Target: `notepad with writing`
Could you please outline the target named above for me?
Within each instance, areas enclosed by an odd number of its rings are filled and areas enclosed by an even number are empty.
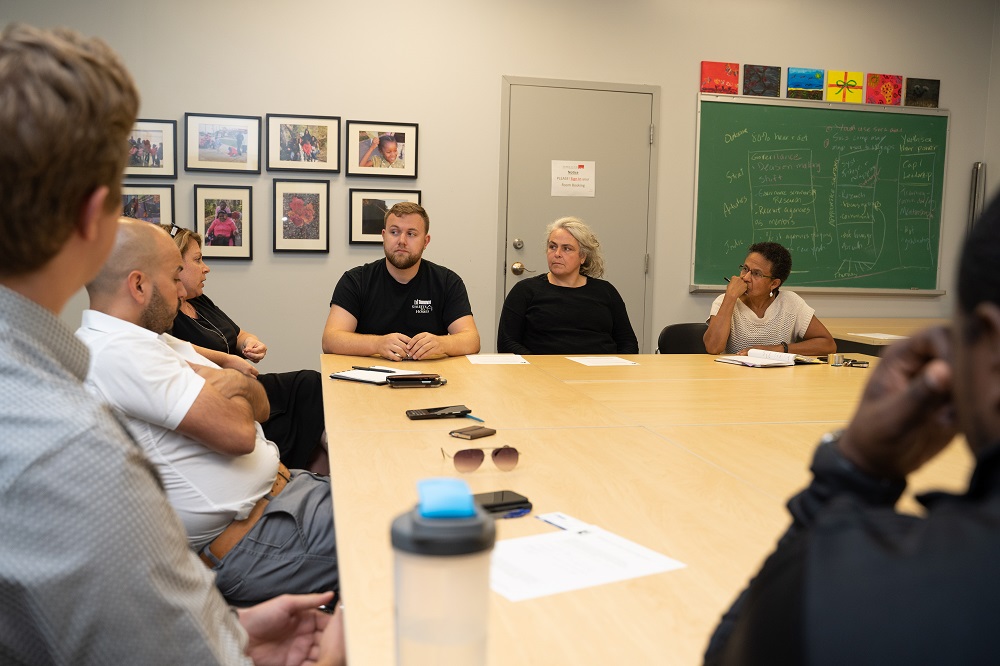
[[[798,364],[822,364],[822,361],[817,358],[788,353],[756,349],[749,349],[746,356],[733,355],[717,357],[715,361],[753,367],[773,367],[790,366]]]
[[[351,369],[333,373],[329,376],[334,379],[359,382],[379,385],[383,385],[387,383],[387,377],[391,375],[404,375],[421,374],[420,370],[408,370],[398,369],[382,366],[371,366],[370,369]]]

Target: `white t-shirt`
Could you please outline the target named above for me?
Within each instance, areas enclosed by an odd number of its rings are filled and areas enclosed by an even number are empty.
[[[763,317],[759,317],[739,298],[733,312],[730,334],[726,346],[726,353],[731,354],[753,347],[777,345],[784,341],[790,343],[802,340],[815,312],[802,298],[793,292],[781,290],[766,310]],[[719,311],[725,295],[717,296],[712,305],[710,315],[715,316]]]
[[[121,414],[126,427],[158,470],[171,504],[182,520],[191,546],[198,550],[217,536],[232,520],[245,518],[258,500],[271,489],[278,467],[278,449],[265,438],[258,423],[256,446],[252,452],[238,456],[219,453],[175,430],[194,403],[206,380],[189,367],[188,362],[219,367],[197,353],[190,344],[166,334],[159,335],[120,319],[92,310],[85,310],[76,336],[87,345],[91,354],[86,387]]]

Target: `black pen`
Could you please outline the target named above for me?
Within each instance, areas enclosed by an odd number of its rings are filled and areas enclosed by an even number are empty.
[[[728,277],[723,277],[724,281],[728,283],[730,282],[730,278]]]
[[[380,372],[390,374],[394,374],[396,370],[387,369],[383,369],[374,367],[352,366],[352,369],[361,370]]]

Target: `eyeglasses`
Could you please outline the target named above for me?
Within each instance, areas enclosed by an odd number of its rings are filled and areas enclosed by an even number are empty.
[[[457,451],[453,456],[447,453],[441,448],[442,457],[453,459],[456,470],[462,473],[472,472],[480,467],[485,457],[485,451],[491,451],[491,457],[495,466],[502,471],[509,471],[515,468],[519,459],[519,451],[515,448],[506,445],[501,447],[464,449]]]
[[[771,275],[766,275],[759,269],[752,269],[744,264],[739,266],[740,276],[749,273],[755,279],[767,278],[771,279],[775,277]]]

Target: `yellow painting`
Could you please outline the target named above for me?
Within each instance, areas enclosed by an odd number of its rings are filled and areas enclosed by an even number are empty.
[[[838,70],[828,70],[826,82],[826,101],[843,102],[861,104],[864,98],[863,76],[861,72],[854,72]]]

